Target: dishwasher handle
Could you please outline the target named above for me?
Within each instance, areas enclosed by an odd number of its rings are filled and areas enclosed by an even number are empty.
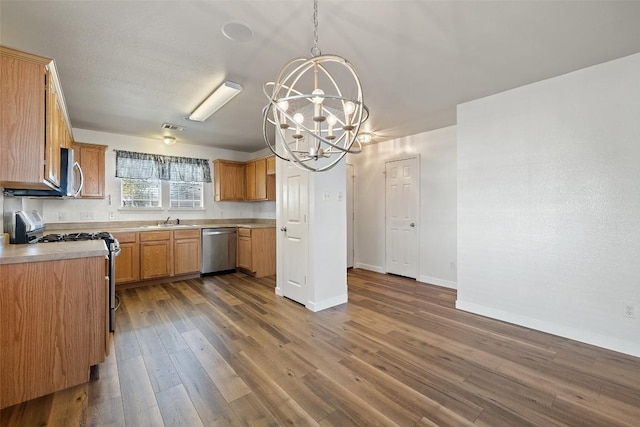
[[[236,231],[234,230],[225,230],[207,231],[203,230],[202,232],[202,236],[218,235],[229,234],[236,234]]]

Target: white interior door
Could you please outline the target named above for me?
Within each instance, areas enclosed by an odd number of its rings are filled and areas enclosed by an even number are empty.
[[[289,162],[283,162],[285,169],[282,191],[282,211],[283,225],[280,232],[284,234],[283,243],[283,266],[284,278],[282,282],[283,296],[305,305],[308,299],[308,293],[306,276],[307,272],[308,250],[308,172],[298,169]]]
[[[346,192],[346,196],[347,222],[346,226],[347,236],[347,268],[351,268],[354,267],[354,177],[354,166],[350,164],[346,164],[347,175]]]
[[[419,174],[417,157],[408,159],[387,162],[385,167],[386,233],[386,272],[417,279],[418,227],[417,223],[419,202]]]

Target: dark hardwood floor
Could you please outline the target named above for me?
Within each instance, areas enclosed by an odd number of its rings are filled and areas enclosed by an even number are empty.
[[[356,269],[349,272],[349,303],[317,314],[274,294],[274,278],[254,279],[239,273],[124,290],[111,354],[100,370],[100,379],[1,411],[1,426],[159,426],[286,425],[361,426],[384,425],[419,426],[557,426],[640,426],[640,359],[455,310],[455,291]]]

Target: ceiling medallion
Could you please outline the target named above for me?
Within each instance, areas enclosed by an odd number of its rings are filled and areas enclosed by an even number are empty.
[[[325,171],[332,168],[348,153],[356,154],[361,152],[361,144],[357,137],[362,124],[369,116],[368,110],[364,104],[361,83],[353,65],[342,57],[330,54],[322,55],[318,46],[318,37],[317,0],[314,0],[314,45],[311,50],[312,58],[296,58],[289,61],[280,71],[275,82],[267,82],[264,86],[264,92],[270,102],[263,110],[263,135],[266,144],[274,154],[302,169],[315,172]],[[275,138],[270,137],[272,125],[275,129]],[[278,150],[278,140],[282,148]]]

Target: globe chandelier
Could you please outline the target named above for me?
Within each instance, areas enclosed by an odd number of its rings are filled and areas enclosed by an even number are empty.
[[[314,45],[311,50],[311,58],[294,58],[284,65],[274,82],[265,83],[264,92],[269,101],[263,110],[263,135],[266,144],[275,155],[304,170],[319,172],[331,169],[348,153],[356,154],[361,152],[362,147],[358,137],[361,125],[368,118],[369,112],[363,101],[362,87],[358,76],[352,64],[340,56],[331,54],[323,55],[318,47],[318,17],[317,0],[314,0],[313,22],[314,26]],[[281,150],[277,147],[279,139]],[[271,127],[275,128],[275,132],[271,132]]]

